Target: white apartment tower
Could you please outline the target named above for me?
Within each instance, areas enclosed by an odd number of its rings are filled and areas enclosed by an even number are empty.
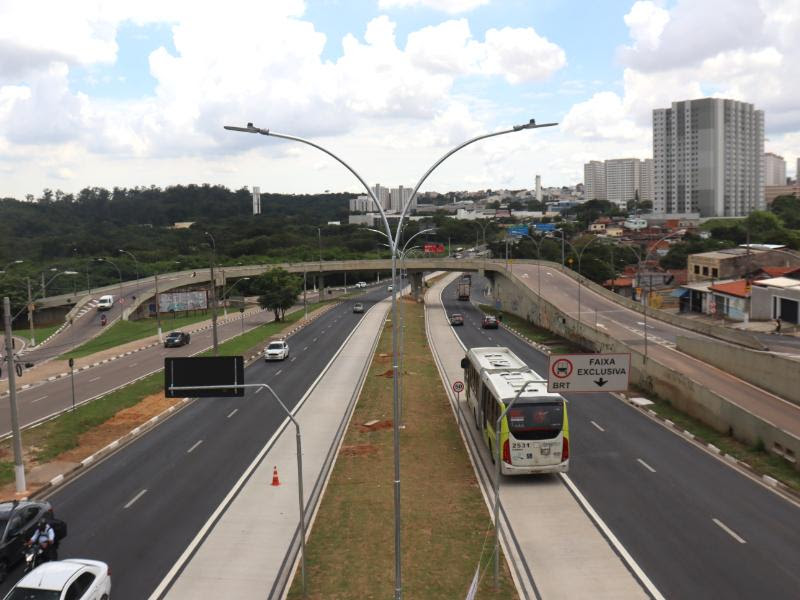
[[[640,186],[641,182],[641,160],[634,158],[625,158],[621,159],[613,159],[605,161],[606,199],[623,209],[627,208],[627,202],[635,200],[638,191],[641,200]]]
[[[254,186],[252,191],[253,209],[253,215],[257,215],[261,214],[261,207],[260,186]]]
[[[375,196],[380,204],[382,209],[386,211],[390,211],[390,190],[384,187],[379,184],[375,184],[372,189]]]
[[[665,214],[699,213],[703,217],[728,216],[742,216],[764,208],[764,183],[763,160],[764,136],[764,113],[748,103],[717,98],[706,98],[672,103],[671,108],[653,110],[653,151],[654,159],[653,197],[654,212]]]
[[[414,188],[403,187],[405,186],[400,186],[397,188],[392,188],[390,195],[390,212],[397,213],[401,213],[405,205],[411,197]],[[416,197],[409,208],[409,212],[416,209],[417,205]]]
[[[542,197],[541,176],[536,174],[535,179],[535,197],[537,202],[542,202]]]
[[[600,161],[591,161],[584,165],[584,198],[587,200],[606,200],[606,177],[605,164]]]
[[[786,162],[783,157],[770,152],[764,154],[764,164],[765,186],[786,186]]]

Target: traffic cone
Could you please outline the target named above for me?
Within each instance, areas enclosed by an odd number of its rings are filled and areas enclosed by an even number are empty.
[[[277,468],[277,466],[275,466],[273,471],[272,486],[279,486],[280,484]]]

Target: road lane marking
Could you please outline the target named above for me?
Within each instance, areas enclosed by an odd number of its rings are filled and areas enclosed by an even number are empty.
[[[199,440],[187,450],[187,454],[193,452],[199,445],[203,443],[203,440]]]
[[[745,544],[747,542],[732,530],[719,520],[716,518],[712,518],[713,522],[717,525],[737,541],[741,544]]]
[[[100,378],[99,376],[89,380],[89,382],[93,382],[99,380]]]
[[[290,358],[290,362],[294,362],[295,361],[297,357],[295,356]]]
[[[124,505],[123,509],[127,509],[131,506],[144,495],[147,493],[147,489],[143,489],[126,504]]]
[[[134,367],[138,365],[138,363],[133,363],[129,365],[129,369],[130,368]]]
[[[254,393],[255,394],[261,393],[260,392],[264,389],[263,387],[259,387],[259,389],[258,387]]]
[[[637,461],[647,469],[653,473],[657,471],[640,458],[637,458]]]
[[[275,376],[280,375],[282,371],[282,369],[278,370],[275,374]]]
[[[307,346],[303,348],[303,351],[306,351],[308,348],[308,346]]]
[[[315,342],[319,339],[316,337],[311,341]]]
[[[32,400],[32,403],[34,403],[44,399],[48,397],[47,395],[46,395],[39,398]]]
[[[229,413],[226,418],[230,418],[235,415],[238,411],[238,409],[235,409]]]
[[[600,431],[605,433],[605,429],[599,425],[595,422],[594,421],[590,421],[591,424]]]

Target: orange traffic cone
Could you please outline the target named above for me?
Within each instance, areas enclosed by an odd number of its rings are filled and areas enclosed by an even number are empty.
[[[275,466],[273,471],[272,486],[279,486],[280,484],[277,468],[277,466]]]

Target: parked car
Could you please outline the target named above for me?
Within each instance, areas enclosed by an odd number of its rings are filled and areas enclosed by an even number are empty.
[[[27,600],[31,599],[54,600],[109,600],[111,592],[111,574],[107,564],[96,560],[80,559],[68,559],[61,561],[53,561],[40,565],[22,578],[6,596],[4,600]]]
[[[97,310],[100,311],[110,310],[113,306],[114,302],[114,295],[104,295],[100,297],[96,306]]]
[[[459,313],[453,313],[450,317],[450,321],[451,325],[455,326],[459,325],[463,325],[464,321],[463,315]]]
[[[358,288],[366,288],[367,286],[366,282],[362,281],[360,281],[355,284],[355,286]]]
[[[53,509],[49,502],[43,501],[37,502],[29,501],[0,502],[0,557],[0,581],[4,580],[9,570],[23,558],[25,544],[32,536],[40,519],[44,517],[50,521],[54,520]]]
[[[284,360],[289,357],[290,353],[289,346],[287,342],[283,340],[277,340],[269,343],[264,351],[264,357],[265,361],[280,360]]]
[[[496,317],[489,315],[485,315],[482,321],[482,325],[481,325],[483,329],[498,329],[499,325],[498,326],[498,321]]]
[[[165,337],[164,344],[164,348],[174,347],[178,347],[190,344],[190,335],[191,334],[179,331],[175,331],[170,333]]]
[[[387,288],[388,293],[393,291],[393,287],[394,286],[390,285]]]
[[[353,305],[353,313],[364,313],[364,307],[363,303],[358,302]]]

